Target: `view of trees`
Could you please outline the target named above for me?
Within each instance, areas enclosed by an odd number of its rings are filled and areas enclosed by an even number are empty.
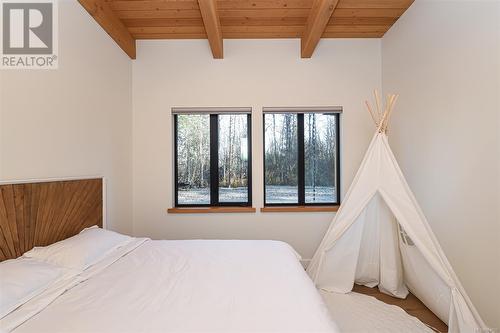
[[[210,115],[196,115],[177,115],[177,159],[178,181],[178,200],[180,204],[210,204]],[[218,158],[219,170],[219,202],[246,202],[248,197],[248,169],[247,114],[243,115],[218,115],[219,125],[218,131],[219,137],[219,154]]]
[[[297,139],[297,114],[265,114],[265,145],[266,149],[265,154],[266,172],[265,176],[266,180],[266,184],[273,185],[297,185],[298,177],[298,166],[297,154],[298,150]]]
[[[305,198],[306,202],[318,202],[325,201],[332,202],[336,201],[336,190],[335,192],[336,178],[335,162],[336,154],[336,117],[333,115],[313,113],[309,113],[304,115],[305,165],[305,183],[306,189]],[[318,190],[322,193],[319,195]]]
[[[264,115],[265,144],[265,165],[266,203],[298,203],[298,115],[291,113]],[[177,144],[178,198],[179,204],[210,204],[210,115],[177,115]],[[336,180],[337,130],[336,117],[330,114],[306,113],[304,118],[305,203],[336,202]],[[218,118],[218,149],[219,202],[248,202],[248,191],[248,119],[246,114],[220,114]]]
[[[265,167],[266,203],[298,203],[298,161],[297,114],[285,113],[281,114],[265,114]],[[305,185],[306,203],[319,202],[336,202],[335,180],[336,132],[335,115],[312,113],[306,113],[304,117]]]
[[[210,179],[210,122],[209,115],[177,115],[177,156],[179,196],[178,197],[179,203],[189,203],[195,189],[203,189],[205,190],[196,192],[197,203],[204,204],[210,203],[209,189]]]
[[[248,197],[248,156],[247,117],[246,113],[239,115],[219,115],[219,189],[219,201],[224,202],[246,202]]]
[[[297,114],[264,114],[265,141],[265,176],[266,192],[265,194],[267,203],[296,203],[298,199],[298,165],[297,118]]]

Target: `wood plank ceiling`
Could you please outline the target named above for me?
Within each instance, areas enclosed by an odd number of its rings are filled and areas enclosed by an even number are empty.
[[[380,38],[415,0],[78,0],[82,5],[111,36],[131,58],[135,60],[135,39],[208,39],[214,58],[223,58],[223,39],[292,38],[301,38],[303,59],[311,57],[320,38]]]

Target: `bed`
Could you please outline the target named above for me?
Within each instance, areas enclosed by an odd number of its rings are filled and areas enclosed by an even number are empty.
[[[325,304],[300,264],[298,255],[287,243],[272,241],[203,240],[172,241],[127,237],[126,241],[108,231],[90,226],[102,224],[102,191],[98,189],[103,180],[79,180],[72,183],[1,185],[0,200],[1,228],[5,236],[0,245],[3,258],[15,263],[24,259],[44,261],[47,257],[47,263],[64,267],[64,271],[56,279],[17,306],[0,320],[0,329],[4,332],[26,333],[89,332],[339,332]],[[105,233],[115,242],[111,249],[96,249],[103,243],[95,236]],[[89,264],[87,259],[94,256],[100,257]],[[81,239],[77,245],[69,243],[75,239]],[[52,200],[44,199],[52,192]],[[63,263],[51,262],[54,257]],[[36,209],[30,205],[36,201]],[[11,260],[22,255],[22,259]]]

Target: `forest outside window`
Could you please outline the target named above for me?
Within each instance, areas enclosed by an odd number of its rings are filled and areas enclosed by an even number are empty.
[[[340,180],[339,139],[339,119],[340,107],[332,107],[328,108],[264,108],[264,206],[287,206],[336,205],[340,204],[340,193],[339,188]]]
[[[175,162],[175,207],[251,206],[251,108],[219,108],[215,109],[173,108],[174,118]]]

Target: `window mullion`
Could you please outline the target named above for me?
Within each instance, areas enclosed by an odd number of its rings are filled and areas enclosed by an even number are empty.
[[[340,115],[336,113],[335,118],[336,132],[336,136],[335,151],[336,149],[335,159],[336,165],[335,163],[336,185],[336,200],[337,204],[340,204],[340,188],[341,184],[340,169]]]
[[[178,116],[174,114],[174,204],[176,208],[178,205]]]
[[[298,205],[305,205],[305,150],[304,127],[304,114],[297,114],[297,128],[298,150]]]
[[[247,201],[246,205],[252,206],[252,123],[251,114],[248,114],[247,117],[247,172]]]
[[[219,185],[218,162],[218,148],[219,144],[218,135],[218,115],[212,113],[210,116],[210,201],[211,205],[219,205],[219,190],[218,192]]]

